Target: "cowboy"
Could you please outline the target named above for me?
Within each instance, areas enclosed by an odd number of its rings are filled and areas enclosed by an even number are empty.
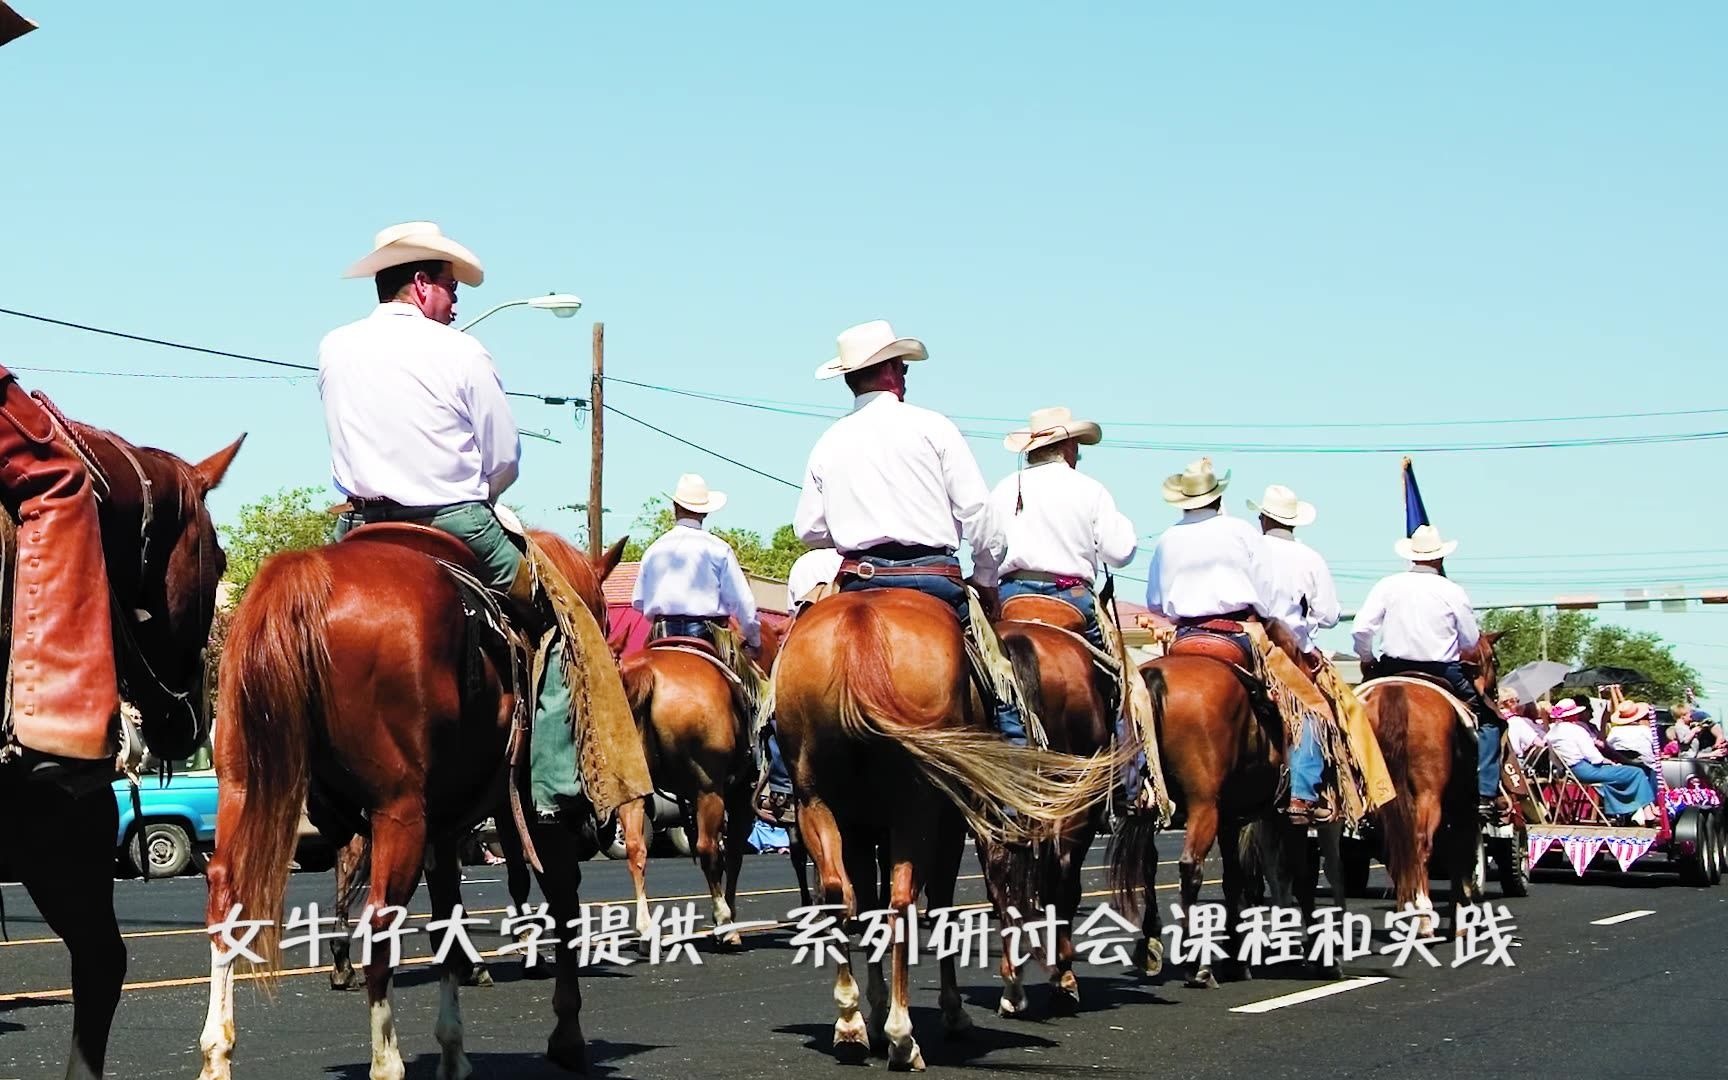
[[[1441,679],[1478,718],[1478,786],[1481,812],[1498,821],[1508,806],[1500,790],[1500,764],[1503,720],[1482,696],[1463,667],[1462,657],[1476,648],[1482,634],[1465,590],[1444,575],[1444,558],[1457,549],[1457,541],[1443,541],[1435,527],[1424,524],[1394,545],[1397,554],[1411,563],[1409,570],[1383,578],[1372,587],[1352,626],[1354,650],[1362,662],[1365,677],[1372,667],[1374,677],[1412,672]],[[1376,661],[1373,646],[1377,634],[1381,636],[1381,657]]]
[[[754,658],[760,649],[760,626],[751,587],[730,544],[702,528],[707,516],[720,510],[728,500],[724,492],[711,491],[701,475],[681,475],[673,493],[675,527],[654,541],[642,556],[632,600],[633,608],[655,621],[655,637],[694,637],[715,645],[717,629],[726,628],[728,618],[737,618],[749,653]]]
[[[997,485],[990,498],[991,517],[1001,525],[1005,550],[999,566],[979,559],[978,581],[985,585],[998,584],[1000,601],[1027,594],[1049,596],[1072,604],[1084,618],[1086,637],[1099,649],[1105,648],[1092,587],[1099,564],[1118,569],[1129,564],[1137,552],[1137,537],[1132,522],[1118,510],[1109,492],[1098,481],[1077,471],[1081,445],[1096,445],[1101,439],[1101,427],[1093,421],[1074,419],[1066,407],[1052,407],[1033,412],[1028,428],[1008,434],[1004,446],[1012,452],[1026,455],[1026,466]]]
[[[977,462],[957,427],[943,415],[905,402],[907,363],[928,359],[927,347],[918,339],[898,337],[888,322],[877,320],[850,328],[838,336],[838,355],[816,370],[818,381],[843,376],[854,397],[853,409],[821,435],[810,455],[793,525],[806,546],[834,548],[842,554],[842,592],[882,588],[911,588],[939,598],[953,609],[968,637],[994,636],[993,627],[973,625],[970,595],[956,553],[962,538],[971,545],[975,560],[999,561],[1002,542],[989,510],[989,494]],[[1007,695],[992,693],[1000,733],[1019,745],[1027,741],[1023,719]],[[995,686],[989,674],[980,673],[983,686]]]
[[[328,333],[319,347],[319,385],[331,448],[333,481],[352,507],[338,516],[336,539],[362,524],[391,521],[414,523],[443,531],[462,541],[480,562],[483,583],[510,598],[513,610],[536,620],[532,566],[501,521],[495,500],[517,479],[521,444],[501,380],[485,347],[471,335],[453,328],[459,286],[480,287],[485,272],[475,255],[429,222],[409,222],[379,231],[373,250],[348,269],[344,278],[372,277],[379,305],[367,316]],[[558,721],[533,724],[532,773],[535,803],[542,816],[552,816],[579,796],[570,695],[561,655],[564,643],[554,640],[535,716]]]
[[[1317,645],[1317,632],[1337,625],[1341,612],[1333,578],[1324,558],[1313,548],[1295,539],[1294,529],[1311,525],[1317,515],[1313,505],[1300,500],[1286,485],[1267,486],[1260,504],[1247,499],[1248,510],[1259,514],[1263,558],[1274,568],[1269,578],[1276,583],[1280,618],[1288,625],[1305,669],[1313,673],[1330,662]],[[1291,796],[1286,812],[1294,823],[1303,824],[1329,820],[1329,811],[1317,808],[1325,762],[1320,740],[1312,724],[1305,721],[1290,759]]]
[[[1273,567],[1263,555],[1264,539],[1247,521],[1224,514],[1222,496],[1230,481],[1230,472],[1217,476],[1209,459],[1201,459],[1163,481],[1163,499],[1182,511],[1182,518],[1164,531],[1156,542],[1148,572],[1146,606],[1174,621],[1178,639],[1196,633],[1219,634],[1233,639],[1250,658],[1255,650],[1241,623],[1249,621],[1280,622]]]

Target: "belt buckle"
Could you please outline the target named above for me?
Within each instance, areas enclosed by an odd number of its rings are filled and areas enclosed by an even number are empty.
[[[876,574],[875,564],[859,559],[855,573],[855,576],[861,580],[868,581],[873,579]]]

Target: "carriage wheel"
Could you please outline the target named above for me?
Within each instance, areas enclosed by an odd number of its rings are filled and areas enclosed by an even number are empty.
[[[1694,843],[1695,851],[1682,857],[1677,861],[1681,883],[1694,886],[1707,886],[1711,884],[1710,864],[1715,832],[1712,817],[1693,808],[1687,808],[1676,821],[1675,838],[1685,837]]]
[[[1709,829],[1709,834],[1705,844],[1706,854],[1706,869],[1710,886],[1721,883],[1723,873],[1722,844],[1724,831],[1721,818],[1713,813],[1705,816]]]
[[[1503,896],[1507,898],[1522,898],[1528,896],[1531,872],[1527,834],[1524,827],[1519,826],[1511,840],[1494,840],[1492,849]]]

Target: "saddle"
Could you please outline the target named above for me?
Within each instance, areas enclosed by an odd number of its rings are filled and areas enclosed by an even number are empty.
[[[665,648],[699,652],[717,661],[721,659],[713,644],[706,639],[692,636],[669,635],[651,640],[646,644],[648,648]]]
[[[378,522],[357,526],[344,535],[341,542],[372,542],[385,543],[417,551],[445,563],[453,564],[476,578],[484,570],[471,550],[452,535],[431,527],[407,522]]]
[[[1189,634],[1176,639],[1166,650],[1167,655],[1178,656],[1186,655],[1206,657],[1246,671],[1253,671],[1253,660],[1236,640],[1223,633],[1208,630]]]
[[[1086,625],[1085,618],[1080,609],[1063,599],[1035,594],[1022,594],[1003,601],[1001,605],[1002,618],[1006,620],[1039,623],[1052,626],[1078,634],[1084,634]]]

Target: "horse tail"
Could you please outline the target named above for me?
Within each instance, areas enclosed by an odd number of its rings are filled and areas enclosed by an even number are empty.
[[[276,554],[263,565],[235,615],[220,669],[218,714],[226,720],[224,734],[239,746],[246,770],[240,779],[245,807],[231,835],[219,838],[241,918],[268,920],[256,939],[255,951],[265,958],[262,977],[268,993],[280,959],[279,922],[300,816],[309,785],[309,747],[315,720],[321,721],[330,699],[330,660],[325,634],[327,605],[334,583],[327,563],[316,551],[295,551]]]
[[[943,711],[921,710],[903,697],[894,682],[894,669],[883,621],[867,604],[846,608],[838,634],[849,643],[852,662],[842,666],[837,682],[837,717],[843,731],[852,739],[889,744],[907,753],[918,773],[952,801],[980,842],[1025,843],[1049,834],[1065,820],[1084,813],[1110,794],[1117,762],[1111,754],[1085,758],[1011,744],[994,731],[965,727],[942,727]]]
[[[1038,909],[1043,896],[1052,895],[1056,880],[1057,849],[1054,840],[1041,839],[1028,843],[1009,844],[1003,850],[1001,867],[1003,879],[1001,883],[1008,904],[1029,915]],[[1010,631],[1000,637],[1004,651],[1011,663],[1014,677],[1032,714],[1043,718],[1046,714],[1041,666],[1034,641],[1024,634]]]
[[[1416,859],[1414,804],[1410,784],[1408,748],[1409,734],[1409,697],[1403,686],[1389,685],[1380,688],[1370,707],[1375,710],[1375,733],[1396,796],[1378,810],[1387,864],[1395,872],[1412,867]],[[1427,868],[1422,867],[1419,872],[1426,876]]]
[[[652,704],[655,679],[651,664],[645,663],[624,664],[620,669],[627,701],[640,726],[647,721]]]
[[[1129,913],[1137,912],[1148,884],[1148,870],[1155,870],[1157,857],[1155,843],[1157,824],[1153,816],[1143,812],[1130,812],[1120,823],[1109,845],[1109,884],[1117,907]],[[1142,670],[1141,676],[1148,690],[1151,704],[1152,738],[1161,737],[1166,706],[1167,685],[1163,672],[1154,665]],[[1154,902],[1148,893],[1144,898],[1147,903]]]

